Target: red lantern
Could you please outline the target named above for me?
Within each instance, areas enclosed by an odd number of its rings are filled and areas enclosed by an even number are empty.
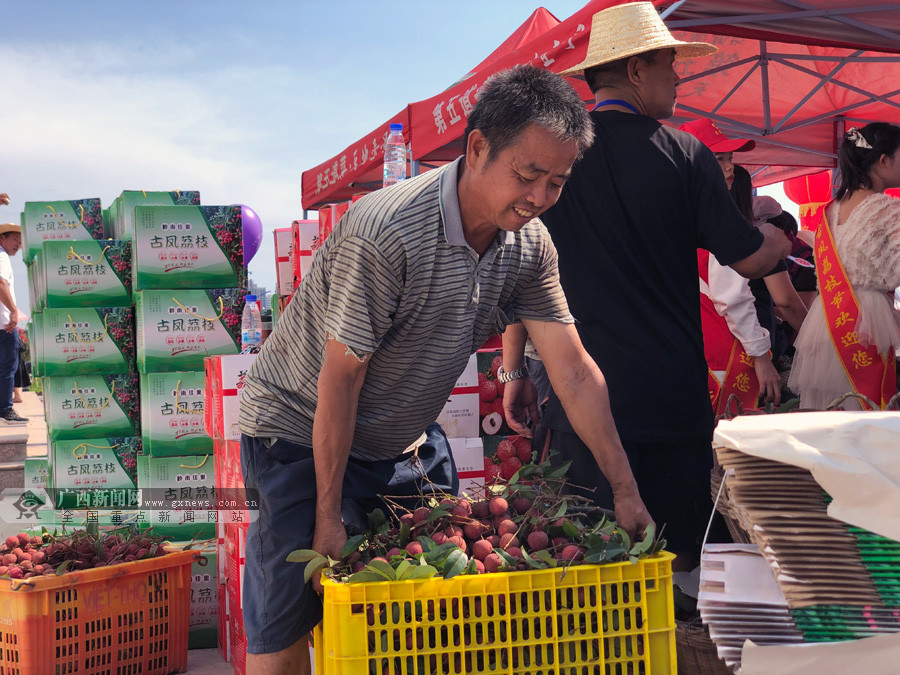
[[[799,206],[800,225],[803,229],[815,231],[821,219],[823,208],[831,199],[832,193],[832,174],[831,169],[819,172],[784,180],[783,187],[786,196]]]
[[[900,199],[900,188],[890,188],[885,190],[885,194],[895,199]]]

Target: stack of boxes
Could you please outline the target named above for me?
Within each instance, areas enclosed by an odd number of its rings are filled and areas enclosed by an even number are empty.
[[[204,539],[215,541],[218,516],[213,440],[204,428],[205,381],[203,359],[212,355],[240,353],[240,326],[246,286],[240,206],[200,206],[196,191],[155,192],[125,191],[103,212],[98,199],[27,204],[21,220],[33,312],[31,349],[34,375],[42,377],[50,450],[47,460],[28,466],[31,483],[46,490],[56,507],[39,511],[40,522],[50,527],[81,526],[92,519],[102,525],[152,527],[154,533],[199,549]],[[192,587],[190,647],[210,647],[216,645],[217,618],[216,587],[219,567],[215,545],[204,548],[206,565],[195,564]]]
[[[213,440],[216,471],[216,489],[224,507],[221,511],[217,531],[217,547],[219,564],[218,591],[219,648],[224,660],[232,662],[236,674],[241,675],[244,671],[246,652],[246,637],[244,633],[241,598],[247,528],[257,514],[258,504],[254,503],[255,496],[245,490],[241,472],[239,415],[240,395],[244,380],[255,359],[255,353],[242,355],[209,357],[205,360],[206,386],[205,426]]]
[[[134,205],[131,235],[134,253],[135,314],[137,323],[137,363],[141,385],[141,422],[145,453],[140,464],[141,485],[147,517],[155,532],[179,542],[215,541],[218,520],[224,513],[219,509],[213,442],[204,425],[206,396],[205,391],[204,358],[216,355],[237,355],[240,350],[240,326],[247,281],[242,252],[241,206],[206,206],[194,205]],[[216,589],[218,564],[212,552],[213,564],[194,571],[198,587],[193,589],[190,645],[195,648],[216,646],[217,622]]]
[[[321,240],[319,221],[307,220],[295,220],[289,228],[274,229],[278,302],[272,303],[274,313],[277,305],[279,310],[284,309],[302,279],[307,275]]]
[[[141,452],[140,426],[136,416],[138,394],[135,367],[134,313],[131,304],[131,249],[128,241],[106,239],[99,198],[64,202],[28,202],[22,215],[24,256],[29,266],[29,288],[33,311],[31,340],[33,372],[43,378],[45,416],[48,430],[47,491],[53,503],[38,513],[40,521],[49,527],[76,523],[74,509],[101,509],[110,520],[125,512],[133,512],[137,506],[136,459]]]

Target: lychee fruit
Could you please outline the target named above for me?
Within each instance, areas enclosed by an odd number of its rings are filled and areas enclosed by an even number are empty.
[[[498,554],[492,552],[485,557],[483,561],[486,573],[493,573],[499,571],[502,566],[503,562]]]
[[[510,547],[519,547],[519,541],[517,537],[514,533],[506,533],[501,535],[500,544],[500,548],[506,550]]]
[[[501,516],[506,514],[508,510],[508,501],[502,497],[497,496],[490,499],[489,509],[490,513],[495,516]]]
[[[528,547],[534,551],[546,549],[549,544],[549,537],[544,531],[532,531],[527,538]]]
[[[472,546],[472,554],[474,558],[482,561],[492,552],[493,548],[488,540],[481,539],[474,542]]]
[[[584,557],[584,551],[580,546],[570,544],[564,547],[559,558],[560,561],[569,562],[579,561]]]
[[[418,555],[424,552],[424,550],[421,543],[417,541],[411,541],[406,545],[405,550],[409,555],[414,556]]]

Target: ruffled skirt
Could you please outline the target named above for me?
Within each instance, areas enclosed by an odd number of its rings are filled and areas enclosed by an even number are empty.
[[[813,303],[795,341],[796,352],[787,386],[801,397],[800,408],[823,410],[844,394],[854,391],[835,350],[829,335],[820,295]],[[860,307],[859,333],[862,344],[875,344],[880,354],[885,355],[893,345],[895,352],[900,352],[900,329],[898,325],[898,314],[894,311],[891,300],[884,291],[864,290],[855,291]],[[849,410],[861,409],[858,399],[850,398],[843,403],[842,407]]]

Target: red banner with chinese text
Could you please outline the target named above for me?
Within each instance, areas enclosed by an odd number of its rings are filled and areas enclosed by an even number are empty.
[[[731,394],[735,396],[744,410],[756,408],[758,399],[759,383],[753,365],[753,358],[748,355],[738,340],[734,338],[732,349],[722,382],[720,383],[711,370],[708,374],[708,383],[711,402],[716,415],[723,415],[726,411]]]
[[[860,316],[860,306],[838,255],[827,218],[823,215],[815,240],[816,248],[815,257],[819,288],[829,334],[842,366],[856,393],[866,396],[883,410],[896,391],[895,355],[892,348],[887,355],[880,354],[875,345],[866,345],[861,342],[857,329]],[[864,409],[871,409],[868,404],[861,400]]]

